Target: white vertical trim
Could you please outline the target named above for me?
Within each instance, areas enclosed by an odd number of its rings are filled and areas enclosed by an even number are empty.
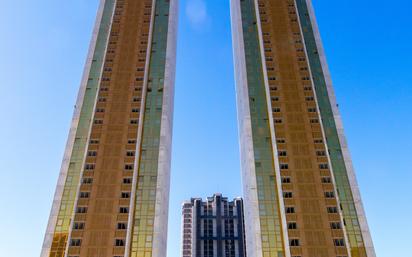
[[[302,44],[305,52],[305,56],[307,65],[309,70],[309,73],[312,89],[314,93],[314,98],[316,105],[317,115],[321,129],[322,137],[324,142],[323,142],[326,152],[328,163],[329,170],[333,184],[333,189],[335,196],[337,202],[340,221],[342,225],[343,235],[344,233],[345,246],[347,250],[348,257],[351,257],[350,245],[346,230],[343,224],[344,224],[343,214],[340,203],[339,197],[336,185],[336,180],[334,174],[329,152],[329,149],[326,141],[326,137],[322,120],[321,115],[320,109],[317,96],[316,89],[312,74],[312,68],[310,64],[309,57],[305,41],[305,37],[303,31],[299,11],[296,0],[294,2],[296,15],[298,20],[301,37],[303,44]]]
[[[62,163],[54,197],[52,206],[46,231],[40,257],[48,257],[50,253],[52,243],[58,215],[60,207],[70,161],[73,149],[76,134],[79,122],[89,75],[93,59],[102,18],[106,0],[100,0],[100,4],[98,10],[91,40],[85,65],[74,111],[68,138],[66,145]]]
[[[165,257],[167,253],[167,240],[168,218],[170,182],[171,148],[172,139],[173,119],[174,93],[175,74],[176,64],[176,45],[178,18],[178,0],[170,0],[168,29],[164,80],[163,99],[160,134],[157,181],[155,210],[152,257]]]
[[[254,154],[252,133],[252,129],[248,90],[246,63],[243,35],[243,31],[241,13],[240,0],[231,0],[231,21],[233,44],[233,49],[235,72],[237,107],[237,112],[239,132],[240,153],[241,159],[242,178],[244,201],[244,210],[245,226],[246,246],[247,256],[256,257],[263,257],[262,244],[258,197],[257,189]]]
[[[130,256],[132,241],[132,235],[134,227],[135,207],[136,192],[137,188],[139,167],[140,163],[141,148],[142,136],[144,124],[144,119],[146,100],[150,62],[151,51],[153,31],[155,13],[156,5],[156,0],[152,0],[151,20],[150,20],[148,40],[147,48],[146,53],[146,59],[144,75],[144,81],[142,93],[140,110],[139,119],[138,131],[137,135],[135,156],[131,195],[129,207],[128,222],[126,235],[125,252],[124,256],[126,257]]]
[[[278,206],[280,215],[283,238],[282,237],[286,257],[291,257],[288,233],[284,202],[282,190],[281,177],[279,160],[275,129],[273,118],[271,101],[270,92],[270,88],[267,73],[266,60],[265,56],[260,16],[258,0],[254,0],[255,2],[255,8],[257,24],[258,30],[259,42],[261,57],[262,67],[264,78],[266,97],[267,106],[269,123],[270,125],[272,149],[273,158],[276,177],[276,182],[278,197],[279,204]]]
[[[344,132],[342,120],[337,106],[336,99],[333,88],[329,69],[327,63],[324,49],[322,43],[319,30],[311,0],[306,0],[311,22],[315,37],[322,68],[324,75],[330,102],[338,134],[340,144],[351,189],[356,210],[366,251],[368,257],[376,257],[376,255],[373,244],[361,198],[353,166]]]

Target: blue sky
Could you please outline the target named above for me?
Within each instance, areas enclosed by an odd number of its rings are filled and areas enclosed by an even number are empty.
[[[42,1],[15,0],[3,1],[0,10],[0,59],[0,115],[2,124],[0,128],[0,204],[1,208],[0,217],[0,256],[14,257],[39,255],[77,92],[91,33],[98,0]],[[409,252],[411,223],[407,222],[412,212],[410,186],[412,179],[412,169],[409,163],[412,146],[412,128],[411,113],[412,92],[411,81],[412,55],[410,49],[412,37],[411,23],[409,17],[412,4],[407,0],[382,1],[329,1],[313,0],[335,88],[377,253],[381,257],[405,256],[405,252]],[[228,0],[180,0],[180,8],[173,148],[168,257],[180,257],[180,206],[182,201],[193,196],[205,197],[219,191],[230,197],[241,196],[235,98]]]

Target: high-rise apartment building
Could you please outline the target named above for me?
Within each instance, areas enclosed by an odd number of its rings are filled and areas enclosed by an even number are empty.
[[[344,134],[341,120],[333,91],[330,77],[311,2],[310,0],[231,0],[232,29],[234,46],[237,94],[245,210],[246,248],[249,257],[374,257],[375,254]]]
[[[147,257],[166,257],[166,252],[171,136],[173,108],[176,33],[177,17],[177,0],[101,0],[91,44],[76,105],[49,221],[41,254],[42,257],[112,257],[116,256]]]
[[[240,198],[235,198],[232,202],[220,194],[216,194],[212,197],[208,197],[205,202],[200,198],[192,198],[190,201],[183,203],[182,212],[182,257],[246,257],[245,245],[243,215],[243,200]]]

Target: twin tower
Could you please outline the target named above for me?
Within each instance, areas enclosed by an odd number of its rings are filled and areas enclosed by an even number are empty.
[[[323,49],[310,0],[231,0],[231,11],[241,157],[245,219],[246,251],[248,257],[375,257],[374,250],[344,134]],[[166,257],[167,233],[176,49],[178,0],[101,0],[92,40],[76,105],[44,242],[40,257]]]

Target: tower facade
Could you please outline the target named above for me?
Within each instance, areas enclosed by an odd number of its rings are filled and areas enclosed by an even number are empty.
[[[231,0],[232,28],[235,60],[238,114],[244,196],[247,255],[255,257],[374,257],[375,254],[352,165],[344,135],[328,69],[313,10],[310,0]]]
[[[219,194],[216,194],[212,197],[208,197],[205,202],[200,198],[192,198],[190,201],[183,203],[182,212],[182,257],[246,257],[245,244],[243,199],[237,198],[231,201]]]
[[[95,26],[76,105],[44,242],[41,257],[58,257],[62,256],[79,257],[103,256],[166,257],[167,225],[173,107],[177,13],[177,0],[101,0]]]

